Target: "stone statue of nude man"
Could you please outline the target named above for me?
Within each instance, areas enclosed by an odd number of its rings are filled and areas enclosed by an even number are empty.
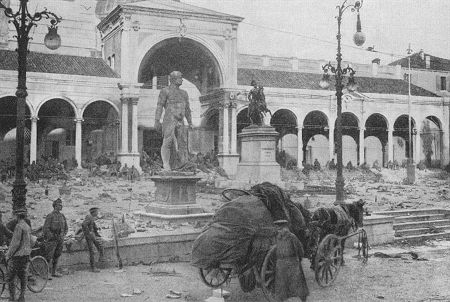
[[[192,123],[191,110],[189,104],[189,98],[187,92],[180,88],[183,81],[182,73],[178,71],[174,71],[169,75],[170,83],[168,87],[162,89],[159,95],[155,117],[155,129],[163,133],[163,143],[161,149],[161,155],[163,163],[163,169],[167,171],[176,169],[180,167],[188,161],[188,130],[184,125],[184,117],[192,130]],[[161,125],[161,116],[164,108],[164,117]]]

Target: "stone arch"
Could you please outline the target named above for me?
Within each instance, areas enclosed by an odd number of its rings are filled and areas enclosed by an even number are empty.
[[[422,122],[420,130],[421,145],[419,150],[420,154],[420,158],[423,158],[426,166],[433,168],[437,168],[441,166],[443,157],[443,140],[442,123],[440,119],[432,115],[428,115]]]
[[[414,140],[413,136],[411,142],[409,142],[409,139],[408,115],[404,114],[397,117],[393,125],[394,129],[393,135],[394,139],[394,159],[398,161],[400,164],[409,157],[410,154],[413,159],[414,153]],[[413,117],[411,117],[411,125],[412,137],[416,128],[416,123]]]
[[[298,154],[297,149],[298,141],[297,137],[298,129],[297,117],[291,110],[282,108],[275,111],[273,111],[270,122],[270,125],[275,128],[279,135],[277,142],[277,150],[276,154],[277,160],[280,165],[284,167],[289,162],[293,160],[297,161],[297,156]]]
[[[215,64],[216,69],[220,87],[224,84],[226,67],[222,51],[217,44],[203,37],[196,35],[188,34],[179,42],[179,36],[175,33],[169,33],[155,37],[153,36],[149,37],[142,42],[139,47],[141,50],[138,54],[137,68],[133,77],[139,82],[143,82],[147,79],[142,75],[146,67],[145,66],[152,54],[160,48],[165,47],[162,45],[170,42],[185,43],[192,43],[202,49],[202,53],[210,58]],[[195,79],[189,78],[190,81],[197,84]],[[204,93],[200,87],[198,88]]]
[[[36,112],[34,107],[32,103],[29,98],[26,98],[26,104],[30,112],[31,117],[32,116],[35,116]],[[1,95],[0,96],[0,100],[7,97],[11,97],[16,98],[15,94],[3,94]],[[1,106],[1,102],[0,104]]]
[[[71,161],[75,156],[75,119],[79,118],[79,113],[73,101],[65,97],[53,97],[47,99],[40,103],[36,110],[36,114],[39,119],[37,122],[37,160],[41,157],[54,157],[58,162]],[[59,129],[60,128],[64,130],[64,135],[60,130],[60,135],[54,136],[48,134],[55,129]]]
[[[15,95],[7,94],[0,97],[0,160],[4,160],[8,164],[14,166],[14,161],[16,149],[16,139],[15,141],[17,122],[17,98]],[[29,135],[31,128],[31,123],[30,118],[32,115],[32,108],[30,103],[26,99],[25,114],[25,127],[24,131],[25,137],[25,144],[24,148],[25,154],[29,152]],[[24,159],[29,159],[29,155],[25,155]]]
[[[81,157],[82,161],[95,161],[98,157],[107,158],[112,162],[116,159],[118,149],[120,121],[119,111],[115,104],[107,100],[97,99],[98,100],[93,100],[85,104],[80,112],[80,114],[83,120],[82,124],[81,145]]]
[[[117,105],[113,102],[107,99],[99,98],[94,98],[92,99],[91,99],[83,105],[83,106],[80,111],[80,115],[81,119],[84,115],[84,112],[89,105],[95,102],[105,102],[112,106],[115,110],[118,115],[120,114],[120,110]]]
[[[42,100],[38,105],[35,112],[36,116],[38,116],[41,109],[43,105],[49,101],[57,99],[63,100],[70,104],[73,110],[75,115],[74,117],[76,118],[80,118],[81,116],[77,115],[79,114],[79,111],[76,105],[73,100],[67,97],[63,96],[55,96],[51,97],[48,97]]]
[[[364,152],[365,156],[364,162],[371,166],[376,159],[381,166],[386,166],[388,158],[387,150],[389,122],[387,118],[383,114],[379,113],[373,113],[366,119],[364,124],[365,128],[365,144],[364,144],[366,151]]]
[[[242,130],[244,128],[251,125],[251,124],[250,120],[248,116],[248,107],[245,107],[237,113],[236,123],[237,121],[237,133],[240,133]]]
[[[329,146],[328,142],[329,134],[329,117],[323,112],[318,110],[314,110],[307,113],[303,121],[302,142],[304,158],[302,161],[305,161],[306,164],[313,164],[316,157],[322,164],[326,164],[329,158]]]
[[[343,160],[342,162],[344,166],[351,161],[353,166],[356,166],[360,161],[358,160],[359,150],[359,135],[360,121],[354,113],[350,112],[342,112],[342,146]],[[335,120],[334,135],[334,140],[336,143],[337,123],[337,119]]]

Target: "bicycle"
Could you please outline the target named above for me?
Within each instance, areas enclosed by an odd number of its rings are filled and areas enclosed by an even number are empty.
[[[30,261],[28,269],[28,278],[27,287],[31,292],[36,293],[42,292],[46,285],[48,281],[49,277],[49,266],[45,258],[39,254],[41,251],[42,247],[39,243],[36,248],[32,248],[32,252],[30,256]],[[0,266],[0,295],[2,295],[6,287],[7,283],[6,278],[6,274],[7,264],[5,256],[6,247],[0,247],[0,255],[1,259],[0,263],[5,267]],[[16,275],[15,282],[16,291],[20,291],[20,281]]]

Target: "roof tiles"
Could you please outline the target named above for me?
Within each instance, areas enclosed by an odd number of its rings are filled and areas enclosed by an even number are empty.
[[[32,72],[62,74],[79,75],[100,77],[115,78],[120,77],[100,58],[86,57],[54,54],[50,54],[34,52],[30,52],[27,57],[27,71]],[[17,70],[18,66],[17,57],[17,52],[9,50],[0,50],[0,70]]]
[[[258,84],[267,87],[298,89],[323,90],[319,85],[322,75],[320,74],[280,71],[238,68],[238,85],[246,85],[250,86],[251,80],[256,80]],[[360,77],[356,77],[356,82],[358,86],[357,92],[362,93],[396,94],[403,95],[408,95],[408,83],[403,80],[399,79]],[[411,85],[411,94],[416,96],[437,97],[437,95],[429,91],[415,85]],[[332,76],[332,82],[328,90],[334,90],[334,80]]]

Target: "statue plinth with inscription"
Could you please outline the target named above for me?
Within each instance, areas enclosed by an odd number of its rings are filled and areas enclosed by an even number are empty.
[[[258,183],[266,181],[274,183],[281,183],[281,167],[276,161],[276,141],[279,134],[273,127],[264,125],[250,125],[242,130],[242,131],[238,136],[241,142],[241,159],[238,165],[236,179],[239,181],[254,183]]]

